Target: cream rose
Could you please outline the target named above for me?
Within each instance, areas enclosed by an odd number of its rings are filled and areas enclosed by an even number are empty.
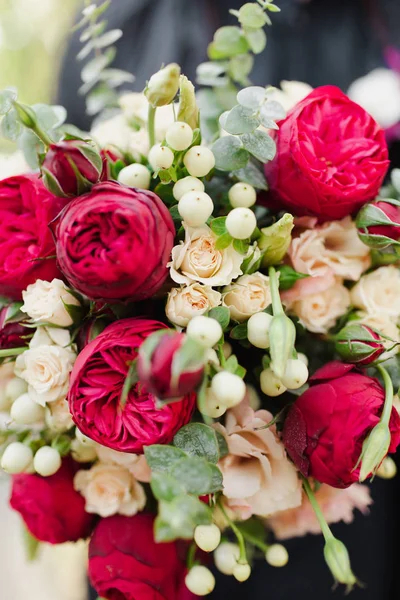
[[[143,487],[135,479],[128,469],[121,466],[98,463],[88,470],[78,471],[74,479],[74,486],[76,490],[82,494],[86,502],[85,508],[87,512],[97,514],[104,518],[116,514],[120,514],[126,516],[132,516],[145,507],[146,498]]]
[[[209,286],[219,286],[228,285],[242,273],[241,266],[244,256],[235,251],[232,244],[225,249],[217,250],[216,245],[217,237],[207,225],[194,228],[185,225],[185,241],[174,247],[172,251],[172,260],[169,264],[171,278],[178,284],[190,284],[194,282],[200,282]]]
[[[216,429],[224,436],[229,448],[229,454],[220,461],[218,465],[223,475],[223,494],[229,507],[243,519],[247,519],[252,515],[267,516],[283,510],[300,506],[302,498],[301,484],[294,466],[288,459],[284,448],[276,433],[275,426],[265,429],[259,429],[272,420],[272,416],[268,411],[262,410],[254,412],[245,401],[227,413],[226,426],[216,425]]]
[[[354,306],[363,310],[367,313],[385,315],[395,319],[400,318],[400,269],[392,265],[381,267],[370,273],[364,275],[356,285],[351,289],[351,300]]]
[[[9,362],[0,364],[0,411],[5,411],[9,409],[12,400],[7,393],[7,385],[15,378],[14,369],[14,362]]]
[[[400,351],[400,346],[395,346],[395,342],[400,342],[400,330],[394,320],[384,314],[370,314],[361,311],[357,313],[357,322],[367,325],[371,327],[390,339],[384,339],[383,344],[388,350],[380,356],[380,361],[385,360],[394,356]]]
[[[242,322],[254,314],[262,311],[268,307],[271,303],[271,295],[269,281],[268,277],[259,272],[252,274],[243,275],[230,285],[224,288],[223,293],[223,305],[229,308],[231,318],[237,321]]]
[[[356,227],[349,216],[341,221],[334,221],[321,226],[305,230],[297,237],[293,239],[288,253],[295,270],[312,276],[323,276],[329,269],[334,275],[357,282],[361,275],[370,265],[370,249],[361,242],[358,236]]]
[[[61,327],[68,327],[72,325],[73,321],[65,305],[81,306],[79,300],[73,296],[65,285],[64,282],[58,279],[54,279],[50,282],[37,279],[35,283],[29,285],[22,293],[24,303],[20,310],[25,313],[36,323],[47,323]]]
[[[50,403],[46,408],[45,420],[48,427],[54,431],[59,432],[63,432],[67,431],[72,428],[74,424],[69,409],[68,401],[64,398],[61,399]]]
[[[222,300],[222,295],[208,286],[203,285],[199,283],[193,283],[193,284],[178,288],[174,288],[169,292],[166,308],[166,314],[169,320],[175,325],[182,327],[186,327],[190,320],[197,315],[201,315],[213,308],[220,305]]]
[[[136,455],[134,454],[121,452],[108,448],[96,443],[95,449],[100,462],[124,467],[129,470],[136,480],[143,482],[150,482],[151,478],[151,471],[144,455]]]
[[[37,328],[29,344],[30,349],[37,348],[41,346],[49,346],[53,345],[65,348],[75,355],[75,346],[71,342],[71,336],[68,330],[55,327],[41,327],[43,326]]]

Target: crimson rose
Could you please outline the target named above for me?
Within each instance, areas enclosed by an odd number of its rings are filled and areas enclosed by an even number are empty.
[[[365,203],[376,198],[389,165],[387,145],[384,132],[367,112],[334,86],[323,86],[314,90],[303,100],[297,104],[279,124],[279,129],[276,133],[277,152],[275,159],[266,165],[266,174],[271,192],[272,201],[278,205],[283,205],[296,216],[311,215],[322,221],[341,219],[357,210]]]
[[[30,284],[39,279],[50,281],[61,276],[56,264],[55,258],[51,258],[55,253],[55,245],[48,225],[57,215],[64,205],[65,201],[49,193],[38,176],[31,174],[11,177],[0,182],[0,294],[15,299],[20,299],[22,291]]]
[[[378,380],[352,371],[355,366],[333,361],[317,371],[310,380],[312,386],[298,398],[291,408],[285,421],[283,432],[283,441],[290,457],[303,475],[312,477],[335,488],[346,488],[359,479],[360,468],[354,469],[360,456],[364,440],[379,421],[384,404],[385,394]],[[400,442],[400,417],[393,407],[389,425],[392,436],[389,452],[393,454]]]
[[[124,386],[131,364],[137,357],[138,348],[151,333],[165,327],[162,323],[150,320],[133,318],[118,321],[109,326],[82,350],[76,361],[71,375],[69,395],[69,404],[71,413],[76,424],[83,433],[100,444],[123,452],[142,453],[144,446],[159,443],[169,443],[179,429],[190,421],[195,405],[196,394],[188,394],[180,401],[157,408],[155,398],[141,382],[133,382],[125,399],[123,398]]]
[[[37,540],[53,544],[58,544],[88,537],[91,533],[94,516],[85,512],[85,499],[74,488],[73,480],[76,472],[82,466],[69,459],[64,459],[61,467],[54,475],[47,477],[42,477],[36,474],[21,474],[13,476],[13,483],[10,504],[13,509],[20,513],[28,529]]]
[[[104,182],[94,186],[89,194],[78,197],[66,206],[54,226],[58,262],[61,269],[73,287],[93,300],[120,301],[145,299],[154,295],[160,288],[168,275],[167,264],[173,244],[175,231],[173,221],[168,210],[161,200],[153,192],[128,188],[115,182]]]
[[[101,520],[94,531],[89,547],[89,578],[99,596],[112,600],[182,600],[181,592],[186,569],[184,563],[178,558],[177,543],[172,542],[159,544],[155,542],[153,532],[154,516],[144,513],[140,513],[132,517],[117,515]]]
[[[400,202],[396,200],[386,199],[371,203],[363,207],[356,217],[356,223],[360,239],[367,245],[373,248],[382,249],[387,247],[393,243],[400,245]]]

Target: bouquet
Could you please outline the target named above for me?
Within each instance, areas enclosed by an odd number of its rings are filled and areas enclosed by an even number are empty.
[[[117,94],[116,89],[132,76],[111,67],[120,30],[106,31],[101,16],[109,4],[85,6],[81,22],[83,48],[78,59],[92,57],[82,70],[83,88],[94,123],[90,135],[67,123],[63,107],[21,104],[14,89],[0,94],[1,133],[17,143],[27,162],[23,172],[0,181],[0,358],[0,407],[4,414],[1,436],[1,467],[12,476],[11,506],[22,515],[31,545],[89,539],[89,578],[99,597],[109,600],[140,598],[172,600],[211,593],[216,585],[212,566],[242,583],[251,576],[251,563],[261,555],[274,567],[284,567],[289,556],[281,540],[311,532],[324,534],[324,558],[335,580],[351,589],[357,582],[345,545],[332,534],[329,523],[352,520],[353,510],[367,511],[372,499],[363,482],[374,476],[393,477],[397,468],[390,456],[400,443],[399,388],[400,248],[400,171],[386,178],[390,166],[385,133],[368,113],[334,86],[311,89],[307,84],[284,82],[281,90],[250,85],[249,77],[254,55],[263,52],[266,42],[265,28],[279,9],[273,1],[257,0],[233,12],[239,24],[218,29],[208,49],[209,61],[198,67],[198,92],[176,64],[169,64],[150,77],[144,93]]]

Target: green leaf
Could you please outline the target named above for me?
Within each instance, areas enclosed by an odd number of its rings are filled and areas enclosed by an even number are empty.
[[[215,247],[217,250],[222,250],[228,247],[232,243],[233,239],[230,235],[229,233],[222,234],[224,235],[219,236],[216,242]]]
[[[212,463],[217,463],[220,457],[219,452],[219,447],[216,433],[214,429],[202,423],[191,423],[181,428],[175,436],[173,441],[174,445],[182,450],[191,456],[203,458]]]
[[[212,220],[210,226],[212,230],[217,236],[225,234],[227,232],[226,227],[226,217],[217,217]]]
[[[249,49],[249,45],[240,28],[236,26],[225,26],[216,31],[213,42],[208,46],[208,55],[211,60],[218,60],[226,58],[230,58],[239,54],[246,53]]]
[[[257,189],[268,190],[268,188],[264,173],[262,170],[260,170],[254,162],[249,161],[247,166],[234,172],[235,177],[240,181],[251,185]]]
[[[170,471],[173,466],[186,457],[185,453],[181,450],[173,446],[166,445],[154,444],[155,445],[144,447],[144,453],[147,461],[152,471]]]
[[[253,541],[265,543],[267,538],[267,531],[263,522],[259,519],[255,517],[251,517],[251,518],[245,521],[237,522],[236,524],[239,530],[245,534],[245,538],[251,543]]]
[[[249,249],[250,243],[251,242],[247,239],[248,240],[242,240],[234,239],[233,244],[233,246],[236,251],[241,254],[246,255]]]
[[[157,542],[164,542],[171,541],[178,538],[188,539],[192,539],[195,527],[198,525],[206,525],[212,523],[212,514],[211,509],[197,498],[186,495],[175,497],[171,502],[161,501],[159,505],[159,513],[155,521],[155,538]]]
[[[208,313],[207,316],[214,319],[219,322],[224,332],[229,325],[230,321],[230,312],[228,308],[223,306],[213,307]]]
[[[216,162],[216,168],[223,171],[234,171],[243,168],[247,165],[249,158],[249,154],[245,148],[244,149],[241,142],[238,138],[231,136],[227,136],[219,139],[215,142],[212,148]]]
[[[9,89],[4,89],[0,94],[0,115],[4,115],[8,113],[11,109],[13,100],[16,100],[17,96],[17,94],[15,90]]]
[[[277,271],[280,273],[279,280],[279,288],[282,290],[286,290],[291,289],[296,282],[297,281],[308,277],[308,275],[297,272],[293,268],[288,265],[284,265],[277,267]]]
[[[247,339],[247,322],[238,325],[233,328],[230,333],[230,337],[233,339],[238,340],[242,340]]]
[[[198,496],[208,494],[212,484],[213,474],[209,464],[206,460],[198,457],[191,456],[184,458],[172,465],[170,472],[172,477],[178,480],[184,487],[189,494],[194,494]]]
[[[235,374],[237,368],[239,364],[238,361],[237,357],[235,355],[231,355],[226,361],[224,367],[224,369],[230,372],[231,373]]]
[[[135,76],[128,72],[121,69],[111,68],[105,68],[101,73],[99,77],[100,81],[102,81],[106,83],[108,87],[116,88],[125,83],[131,83],[135,80]]]
[[[221,491],[223,488],[223,478],[222,474],[220,470],[216,465],[212,464],[213,465],[209,465],[211,469],[212,473],[212,482],[208,493],[215,493]]]
[[[16,111],[12,108],[3,118],[1,122],[1,132],[2,136],[11,141],[15,142],[18,138],[22,130],[22,126],[18,120]]]
[[[158,500],[170,501],[177,496],[179,496],[185,493],[184,487],[175,479],[171,475],[166,472],[153,472],[150,484],[151,488],[154,495]]]
[[[216,431],[217,440],[218,442],[220,459],[229,454],[229,450],[228,445],[224,436],[218,431]]]
[[[81,74],[82,82],[87,83],[92,82],[98,80],[99,77],[102,70],[106,68],[114,59],[117,51],[113,47],[108,49],[105,53],[98,56],[94,58],[85,65],[82,70]]]
[[[265,102],[266,98],[266,88],[258,86],[250,86],[239,91],[237,95],[237,100],[239,104],[245,107],[254,111],[258,111],[261,105]]]
[[[263,29],[245,29],[245,36],[252,52],[257,55],[257,54],[261,54],[264,50],[267,44],[267,35]]]
[[[254,63],[254,57],[248,53],[232,57],[229,63],[229,73],[232,79],[242,85],[248,85],[249,81],[248,76],[252,70]]]
[[[243,367],[240,365],[238,365],[235,371],[235,374],[241,378],[244,379],[247,372],[247,370]]]
[[[273,139],[268,134],[263,131],[255,131],[254,133],[248,134],[244,134],[241,138],[244,147],[258,160],[263,163],[265,163],[273,159],[276,153],[276,145]]]
[[[23,525],[22,536],[23,534],[23,540],[25,551],[26,557],[29,562],[33,562],[37,558],[40,546],[40,542],[32,535],[25,525]]]
[[[286,111],[279,102],[275,101],[268,101],[262,105],[260,112],[260,116],[264,119],[271,119],[275,121],[283,119],[286,117]]]
[[[31,169],[37,169],[39,166],[39,155],[44,152],[44,145],[32,131],[24,129],[19,137],[18,142],[18,146],[23,152],[26,161]]]
[[[228,76],[227,78],[226,73],[228,66],[229,62],[221,62],[217,63],[213,62],[204,62],[197,67],[196,75],[197,83],[200,85],[210,86],[214,87],[223,86],[227,85],[229,81]]]
[[[109,46],[113,44],[117,41],[122,37],[123,33],[121,29],[113,29],[107,31],[101,36],[97,37],[93,40],[93,44],[94,48],[101,49]]]
[[[237,104],[231,111],[223,113],[220,118],[220,125],[224,130],[233,135],[243,134],[253,132],[259,125],[259,120],[252,109],[247,108]]]
[[[266,16],[262,8],[259,4],[255,3],[245,3],[239,10],[239,14],[238,18],[240,23],[245,27],[257,29],[262,28],[267,22]]]

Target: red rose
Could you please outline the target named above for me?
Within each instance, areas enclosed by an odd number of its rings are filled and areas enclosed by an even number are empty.
[[[322,221],[341,219],[357,210],[365,203],[376,198],[389,165],[387,145],[384,132],[367,112],[334,86],[325,86],[316,89],[294,107],[280,123],[276,135],[277,151],[275,159],[266,165],[266,174],[271,192],[272,201],[287,208],[296,216],[311,215]]]
[[[10,506],[21,515],[27,527],[33,536],[40,541],[52,544],[58,544],[88,537],[92,530],[94,517],[85,512],[85,499],[74,488],[73,481],[75,473],[81,466],[70,459],[64,459],[61,468],[54,475],[47,477],[42,477],[36,474],[21,474],[14,476],[10,501]]]
[[[176,543],[167,543],[157,544],[154,539],[153,530],[154,518],[151,514],[141,513],[131,517],[117,515],[100,520],[92,536],[89,547],[89,577],[92,585],[100,596],[112,600],[179,600],[184,597],[180,595],[186,570],[178,555],[178,547]]]
[[[352,371],[353,365],[336,362],[332,362],[317,371],[311,379],[311,387],[298,398],[291,408],[285,421],[283,432],[283,441],[290,457],[303,475],[312,477],[335,488],[346,488],[359,479],[360,468],[353,470],[360,456],[364,440],[378,422],[384,405],[385,393],[378,380]],[[392,436],[389,452],[394,452],[400,442],[400,417],[394,407],[390,419],[390,429]]]
[[[61,277],[54,258],[48,258],[55,254],[55,245],[48,225],[61,210],[65,202],[49,193],[37,175],[23,175],[9,178],[0,182],[0,294],[15,299],[20,299],[22,291],[30,284],[39,279],[50,281],[54,278]]]
[[[49,190],[58,197],[72,197],[86,192],[90,190],[91,186],[99,181],[103,166],[102,158],[95,148],[90,144],[82,140],[75,139],[58,142],[60,143],[50,145],[41,168],[44,183]]]
[[[20,347],[27,345],[27,340],[25,338],[31,331],[18,322],[7,322],[10,312],[14,312],[11,306],[5,306],[0,311],[0,349],[6,349]]]
[[[356,222],[360,239],[367,245],[373,248],[382,249],[394,243],[400,245],[400,202],[392,199],[388,199],[371,203],[363,207],[357,216]]]
[[[121,161],[125,164],[124,158],[122,154],[117,152],[115,149],[107,148],[103,148],[100,152],[101,157],[103,166],[100,181],[106,181],[114,179],[112,176],[112,167],[116,162]]]
[[[147,342],[140,347],[138,361],[138,373],[141,381],[152,394],[162,400],[182,397],[196,388],[202,380],[204,371],[204,362],[200,353],[192,360],[190,365],[186,364],[185,368],[176,379],[173,372],[174,366],[180,357],[180,351],[184,351],[184,343],[187,338],[184,334],[171,330],[163,332],[156,332],[149,337]]]
[[[335,335],[335,350],[343,361],[365,366],[374,362],[384,353],[386,348],[380,335],[375,331],[365,324],[349,322],[340,332]]]
[[[105,446],[124,452],[141,453],[144,446],[159,443],[169,443],[179,429],[190,421],[195,405],[196,394],[188,394],[180,401],[157,408],[155,398],[140,381],[132,385],[124,403],[121,402],[126,378],[131,364],[137,357],[138,348],[151,333],[165,327],[165,325],[155,321],[134,318],[120,320],[109,326],[97,337],[82,350],[76,361],[71,375],[69,395],[70,410],[77,427],[87,436]]]
[[[145,299],[154,295],[160,288],[168,275],[167,264],[172,249],[175,231],[173,221],[168,210],[161,200],[153,192],[128,188],[115,182],[106,182],[95,185],[89,194],[77,198],[67,205],[54,227],[56,239],[57,257],[61,269],[73,287],[93,300],[120,301]]]

